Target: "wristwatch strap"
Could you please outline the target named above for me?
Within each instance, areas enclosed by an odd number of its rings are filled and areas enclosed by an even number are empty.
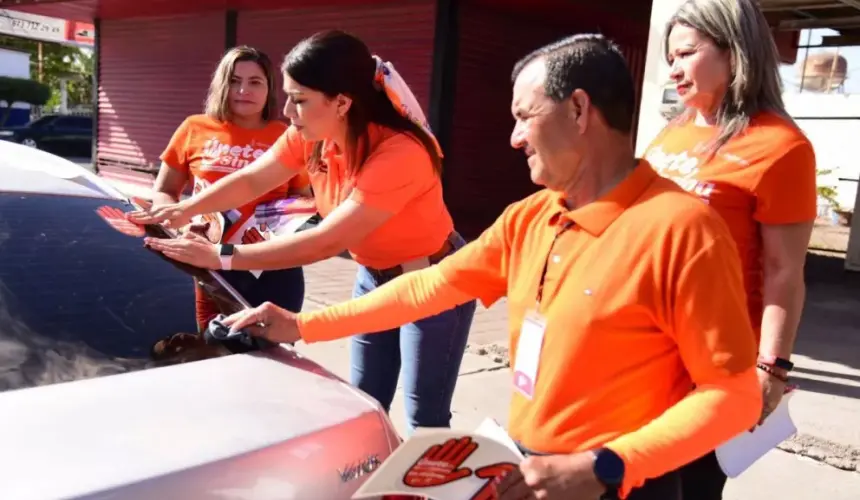
[[[759,363],[772,366],[786,371],[790,371],[794,368],[794,364],[790,361],[786,359],[777,356],[769,355],[759,355],[758,360]]]
[[[222,270],[232,270],[232,262],[234,250],[234,244],[222,244],[218,245],[219,253],[219,258]]]

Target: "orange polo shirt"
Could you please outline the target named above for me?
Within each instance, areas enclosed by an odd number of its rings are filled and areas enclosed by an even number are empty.
[[[440,250],[453,229],[453,221],[444,203],[440,176],[434,171],[431,159],[421,143],[408,135],[374,124],[368,125],[370,154],[357,175],[348,175],[346,155],[332,142],[324,142],[322,157],[324,168],[308,173],[320,215],[325,217],[347,199],[391,213],[391,218],[348,251],[358,263],[375,269],[386,269],[415,259],[429,256]],[[278,140],[273,147],[278,160],[288,169],[305,173],[314,144],[306,141],[294,127],[290,127]]]
[[[213,183],[226,176],[247,166],[265,153],[286,129],[286,124],[280,121],[273,120],[260,129],[249,129],[240,127],[228,122],[221,122],[203,114],[190,116],[178,127],[161,156],[161,160],[170,167],[188,173],[193,179],[195,193],[202,191]],[[245,218],[253,214],[257,205],[264,202],[286,197],[290,188],[300,189],[308,185],[309,181],[306,175],[302,174],[295,177],[285,184],[273,189],[258,199],[237,208]],[[228,232],[223,238],[228,239],[232,235]],[[236,224],[234,228],[239,228],[242,224]]]
[[[628,465],[623,493],[692,461],[754,424],[760,414],[761,398],[755,373],[756,345],[747,313],[739,259],[727,227],[718,215],[654,171],[644,160],[628,178],[600,200],[573,211],[565,210],[560,193],[544,190],[508,207],[496,223],[479,238],[432,268],[403,276],[359,299],[297,316],[302,337],[309,342],[332,339],[359,332],[376,331],[433,314],[477,296],[486,306],[507,295],[512,359],[516,360],[516,348],[525,313],[535,306],[538,287],[545,262],[547,270],[540,310],[546,323],[533,399],[514,393],[510,407],[509,434],[529,449],[550,453],[573,453],[606,445],[618,452]],[[552,240],[566,221],[575,225]],[[691,381],[698,388],[690,395]]]
[[[813,221],[817,214],[816,161],[811,143],[791,120],[772,113],[761,113],[753,118],[746,131],[728,142],[714,155],[707,154],[706,147],[719,132],[713,127],[698,126],[690,120],[669,124],[646,150],[645,156],[658,172],[671,179],[709,204],[726,220],[741,257],[750,315],[755,331],[759,331],[763,313],[762,224],[789,224]]]

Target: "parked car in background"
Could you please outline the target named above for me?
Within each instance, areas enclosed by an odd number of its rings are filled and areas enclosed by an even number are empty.
[[[0,444],[0,500],[110,498],[135,499],[223,499],[227,498],[348,499],[401,441],[391,423],[376,401],[285,345],[240,354],[229,345],[207,344],[196,330],[193,280],[200,282],[226,315],[242,308],[245,300],[216,273],[176,263],[144,247],[139,231],[157,237],[168,236],[159,225],[120,231],[105,214],[130,211],[134,206],[105,181],[81,167],[53,155],[0,140]]]
[[[93,118],[88,116],[72,116],[51,114],[42,116],[23,126],[0,128],[0,139],[17,143],[33,148],[40,149],[63,157],[90,157],[92,152],[93,130]]]

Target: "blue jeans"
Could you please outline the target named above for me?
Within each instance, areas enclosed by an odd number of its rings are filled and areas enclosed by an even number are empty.
[[[305,285],[303,271],[301,267],[287,269],[264,271],[258,279],[247,271],[220,271],[223,277],[253,306],[258,306],[267,301],[271,302],[292,312],[300,312],[303,305],[305,290]]]
[[[406,414],[410,432],[417,427],[449,427],[451,416],[450,407],[471,325],[476,308],[476,301],[471,301],[446,311],[388,331],[354,336],[351,340],[351,383],[373,397],[388,411],[395,393],[399,374],[403,376]],[[365,267],[359,266],[353,297],[359,297],[382,285]],[[465,243],[459,236],[451,253],[462,247]]]

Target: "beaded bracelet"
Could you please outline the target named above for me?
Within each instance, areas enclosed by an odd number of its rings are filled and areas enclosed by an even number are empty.
[[[789,382],[788,381],[788,377],[784,375],[777,373],[775,369],[768,365],[761,363],[757,363],[757,368],[767,373],[777,379],[785,383]]]

